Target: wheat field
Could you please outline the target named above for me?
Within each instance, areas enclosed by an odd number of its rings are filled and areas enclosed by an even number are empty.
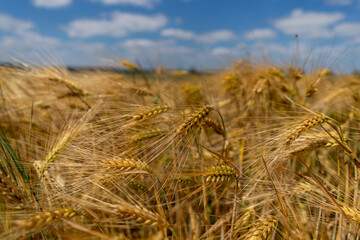
[[[328,67],[306,70],[297,66],[265,64],[248,60],[235,62],[222,71],[198,73],[165,70],[160,66],[155,71],[143,71],[139,65],[121,59],[117,64],[124,67],[126,71],[113,71],[101,69],[71,71],[59,66],[36,67],[27,65],[6,66],[0,67],[0,128],[0,239],[107,239],[112,240],[135,239],[248,239],[360,239],[360,209],[359,192],[360,159],[359,152],[360,128],[360,76],[355,74],[336,74]]]

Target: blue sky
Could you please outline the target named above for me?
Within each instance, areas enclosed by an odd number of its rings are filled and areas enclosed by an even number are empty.
[[[108,64],[118,57],[140,62],[143,67],[156,67],[159,62],[170,68],[186,68],[195,67],[199,69],[222,68],[234,59],[240,59],[250,54],[255,57],[261,59],[265,56],[276,61],[290,61],[298,45],[300,59],[304,60],[311,51],[311,64],[321,67],[339,67],[345,64],[348,69],[360,67],[358,50],[360,45],[360,0],[354,0],[200,0],[10,0],[0,1],[0,58],[9,60],[11,56],[33,63],[63,63],[69,65],[99,65]],[[297,46],[294,37],[296,33],[299,37]]]

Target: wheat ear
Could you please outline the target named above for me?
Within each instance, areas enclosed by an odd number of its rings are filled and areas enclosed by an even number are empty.
[[[138,223],[141,223],[146,225],[167,227],[168,225],[167,221],[162,220],[160,216],[157,214],[143,207],[136,205],[127,204],[123,203],[125,204],[117,205],[115,207],[115,212],[122,217],[130,219]]]
[[[229,181],[235,177],[235,170],[232,168],[224,164],[216,166],[214,166],[206,169],[204,173],[203,174],[206,178],[206,182],[214,182],[225,181]]]
[[[193,114],[184,121],[176,130],[176,134],[179,135],[186,135],[192,127],[196,125],[200,125],[203,121],[206,116],[214,109],[208,105],[206,105],[203,107],[195,113]]]
[[[148,111],[140,113],[134,116],[133,115],[133,119],[137,121],[144,120],[154,117],[160,114],[168,111],[169,109],[170,108],[166,105],[162,105],[164,106],[157,106],[153,108]]]
[[[58,210],[45,212],[26,220],[20,220],[16,221],[16,223],[20,228],[29,230],[32,229],[39,229],[52,225],[57,222],[62,218],[64,218],[69,219],[79,214],[76,211],[71,208],[63,208],[65,209],[60,209]]]
[[[5,202],[12,203],[20,203],[22,200],[23,196],[18,192],[16,184],[10,177],[6,176],[0,171],[0,199]]]
[[[297,126],[295,128],[291,133],[287,136],[285,141],[288,146],[292,144],[295,140],[305,132],[314,127],[318,125],[326,122],[330,120],[331,119],[327,116],[323,114],[319,114],[317,115],[305,120]]]
[[[224,131],[222,127],[219,122],[218,122],[214,120],[209,118],[205,118],[202,125],[203,125],[208,128],[212,128],[214,131],[216,133],[222,136],[224,136]]]
[[[156,137],[163,134],[167,132],[166,130],[156,129],[155,130],[151,130],[140,133],[133,136],[131,140],[131,143],[139,143],[146,140]]]
[[[278,223],[278,218],[274,216],[270,215],[267,215],[266,217],[262,219],[245,234],[242,239],[247,240],[263,240],[268,239],[268,237],[272,234]]]
[[[110,159],[102,160],[100,164],[101,167],[110,170],[122,171],[141,170],[145,171],[149,170],[149,167],[143,162],[130,158],[119,158],[117,159]]]
[[[83,89],[80,88],[76,83],[71,81],[67,79],[56,76],[50,76],[48,79],[52,81],[57,82],[64,85],[70,89],[73,92],[80,96],[84,96],[86,95]]]

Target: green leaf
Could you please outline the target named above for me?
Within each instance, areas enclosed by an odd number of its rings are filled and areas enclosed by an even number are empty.
[[[12,148],[6,136],[2,130],[1,128],[0,131],[0,147],[3,153],[4,157],[4,159],[6,162],[11,171],[13,172],[12,165],[10,164],[10,160],[13,162],[16,167],[18,171],[21,175],[24,181],[28,181],[29,180],[29,176],[23,166],[20,160]]]

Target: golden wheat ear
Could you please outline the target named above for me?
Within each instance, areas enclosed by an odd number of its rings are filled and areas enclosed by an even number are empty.
[[[243,237],[243,239],[248,240],[266,239],[271,236],[276,229],[278,222],[278,218],[274,216],[270,215],[267,215],[263,218],[258,220],[258,221]]]
[[[207,105],[203,107],[196,112],[191,115],[190,117],[186,118],[184,122],[176,129],[176,134],[180,136],[184,136],[185,135],[189,132],[191,128],[203,122],[205,117],[206,116],[214,109],[208,105]]]
[[[7,176],[2,172],[0,170],[0,198],[5,204],[6,202],[6,207],[8,207],[18,209],[22,209],[27,200],[28,200],[26,195],[23,191],[25,190],[8,176]]]
[[[287,146],[291,145],[295,140],[305,132],[314,127],[321,124],[326,122],[330,120],[331,119],[327,116],[323,114],[319,114],[317,115],[305,120],[295,127],[295,129],[286,137],[285,142]]]
[[[133,116],[133,119],[137,121],[143,121],[157,116],[158,115],[168,111],[169,109],[170,108],[166,105],[162,105],[164,106],[157,106],[145,112],[142,112]]]
[[[65,209],[61,209],[52,211],[44,212],[34,216],[29,219],[25,220],[20,220],[16,221],[17,226],[21,229],[31,230],[35,231],[54,224],[62,220],[61,219],[61,218],[70,219],[78,215],[77,211],[76,211],[71,208],[63,208]]]
[[[56,139],[54,143],[50,144],[50,148],[47,153],[41,165],[42,166],[37,166],[40,175],[41,175],[48,170],[52,163],[54,163],[61,153],[66,147],[70,140],[75,137],[82,130],[86,128],[87,124],[95,115],[95,109],[90,109],[78,119],[71,119],[69,123],[65,127],[65,128]]]
[[[50,76],[48,79],[51,81],[53,81],[64,85],[70,89],[71,91],[80,96],[84,96],[86,95],[84,90],[79,87],[79,85],[67,79],[62,78],[55,76]]]

